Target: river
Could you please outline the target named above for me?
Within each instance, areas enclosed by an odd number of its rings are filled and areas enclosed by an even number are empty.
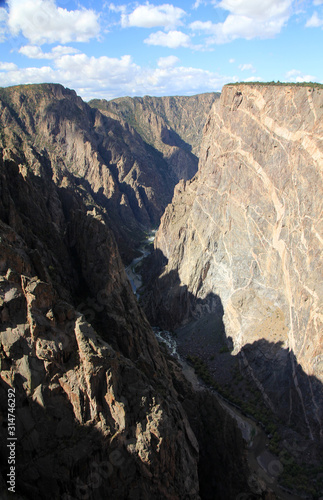
[[[151,230],[140,246],[138,250],[141,254],[141,255],[135,258],[125,269],[128,278],[132,287],[132,289],[137,298],[139,298],[139,291],[143,284],[142,279],[139,268],[140,268],[139,264],[151,253],[151,245],[154,241],[156,230]]]

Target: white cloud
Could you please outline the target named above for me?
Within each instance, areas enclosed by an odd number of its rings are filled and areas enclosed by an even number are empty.
[[[79,53],[79,50],[71,47],[63,46],[59,45],[55,47],[48,53],[44,53],[39,46],[31,45],[27,45],[19,48],[19,53],[23,54],[29,58],[38,59],[55,59],[60,57],[63,55],[74,54]]]
[[[236,59],[233,58],[229,59],[229,63],[231,63],[231,64],[235,62],[235,60]]]
[[[253,77],[249,77],[243,80],[246,82],[256,82],[263,81],[263,78],[262,77],[258,77],[252,76]]]
[[[147,2],[145,5],[138,6],[132,13],[128,14],[123,13],[121,17],[121,23],[123,27],[140,27],[144,28],[163,27],[167,29],[170,29],[182,24],[182,19],[187,13],[182,9],[169,4],[165,4],[157,6],[152,5]]]
[[[100,87],[106,83],[112,85],[116,84],[120,85],[134,78],[139,70],[138,66],[132,62],[131,56],[127,55],[122,56],[120,59],[103,56],[96,58],[94,56],[90,57],[84,54],[78,54],[76,55],[65,55],[55,61],[56,66],[63,76],[64,80],[72,81],[77,79],[77,75],[82,75],[82,79],[86,82],[94,82]]]
[[[239,16],[244,16],[262,21],[275,18],[285,17],[290,10],[293,0],[223,0],[215,6],[229,11],[231,14]]]
[[[192,8],[195,9],[199,8],[200,5],[206,5],[206,2],[203,0],[196,0]]]
[[[50,66],[46,66],[39,68],[30,67],[21,69],[16,66],[0,74],[0,86],[4,87],[9,86],[23,84],[28,84],[46,82],[50,82],[57,81],[55,72]]]
[[[214,29],[217,24],[215,24],[210,21],[204,21],[206,22],[200,21],[194,21],[194,22],[190,24],[190,28],[195,31],[203,31],[209,34],[213,34],[214,33]]]
[[[0,43],[1,43],[5,40],[7,31],[7,26],[6,28],[8,18],[8,14],[5,8],[0,8]]]
[[[175,56],[171,55],[167,57],[160,57],[158,60],[157,64],[159,68],[168,68],[173,67],[179,62],[179,58]]]
[[[323,4],[323,0],[314,0],[313,3],[315,6]]]
[[[172,95],[176,94],[187,95],[196,93],[220,90],[225,83],[236,81],[234,77],[223,76],[213,72],[191,67],[176,66],[178,59],[173,56],[166,58],[159,58],[157,68],[147,68],[136,65],[129,56],[124,56],[119,59],[104,57],[89,57],[84,54],[76,54],[74,55],[65,55],[52,61],[53,67],[48,66],[19,69],[14,65],[9,63],[3,63],[3,71],[0,71],[0,86],[5,86],[30,83],[57,82],[74,89],[86,100],[96,97],[109,99],[125,95]]]
[[[256,71],[252,64],[248,63],[246,64],[241,64],[239,65],[239,69],[242,71],[250,71],[254,72]]]
[[[167,68],[164,69],[160,68],[155,69],[147,78],[147,85],[149,88],[149,92],[157,92],[157,95],[170,95],[175,93],[184,94],[188,94],[220,90],[225,83],[233,82],[233,77],[225,77],[212,72],[196,68],[177,66],[179,67]]]
[[[143,41],[149,45],[153,45],[162,46],[174,49],[181,47],[189,47],[190,43],[190,37],[182,32],[178,31],[170,31],[167,33],[161,32],[163,31],[159,31],[151,34],[148,38]]]
[[[293,0],[254,0],[223,0],[219,2],[214,1],[215,7],[223,9],[229,12],[224,22],[218,23],[196,21],[190,24],[191,30],[203,32],[210,37],[206,41],[207,45],[214,44],[227,43],[239,38],[244,38],[249,40],[255,38],[271,38],[278,34],[287,22],[291,14],[291,8]]]
[[[203,22],[197,21],[191,23],[190,28],[194,31],[204,32],[205,34],[210,35],[206,41],[208,45],[215,44],[227,43],[239,38],[244,38],[249,40],[255,38],[271,38],[280,32],[283,26],[287,21],[287,17],[285,18],[270,19],[256,22],[255,19],[246,16],[234,15],[229,14],[223,23],[217,23],[215,24],[210,21]]]
[[[114,12],[125,12],[126,10],[126,5],[122,5],[118,6],[112,3],[111,2],[108,6],[109,10],[113,11]]]
[[[13,63],[1,62],[0,63],[0,71],[15,71],[17,69],[17,65]]]
[[[8,0],[9,6],[9,10],[8,27],[13,35],[17,35],[21,33],[33,44],[56,43],[54,42],[67,43],[72,41],[85,42],[99,35],[100,28],[99,23],[99,15],[92,10],[83,8],[78,10],[70,11],[63,8],[57,7],[54,0],[35,0],[31,1],[21,0]]]
[[[312,16],[306,23],[306,27],[323,27],[323,19],[320,19],[317,12],[314,12]]]
[[[302,83],[303,82],[313,82],[317,81],[317,79],[314,75],[305,74],[298,70],[294,69],[289,71],[285,74],[287,81],[292,82]]]

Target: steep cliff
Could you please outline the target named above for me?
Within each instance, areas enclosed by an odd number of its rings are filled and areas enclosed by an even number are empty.
[[[168,370],[150,326],[137,305],[123,267],[113,235],[105,223],[99,207],[88,203],[89,196],[73,185],[57,188],[46,174],[38,176],[27,170],[25,164],[1,159],[1,305],[1,409],[2,413],[1,442],[7,441],[7,392],[10,386],[15,390],[16,489],[27,498],[45,498],[50,483],[52,499],[61,499],[64,493],[84,498],[129,497],[131,490],[134,498],[169,498],[191,496],[198,498],[197,460],[198,446],[185,414],[178,402]],[[7,459],[7,447],[1,447],[1,468],[5,472]]]
[[[187,180],[193,177],[197,170],[199,154],[203,128],[213,103],[221,95],[218,93],[209,93],[190,96],[155,97],[149,96],[131,98],[127,97],[120,98],[109,101],[103,100],[90,100],[89,105],[98,109],[104,114],[115,119],[121,118],[134,127],[144,140],[148,144],[161,153],[173,175],[173,179],[177,182],[181,179]]]
[[[118,195],[120,187],[109,164],[103,162],[106,134],[123,145],[116,131],[127,131],[88,107],[72,92],[54,84],[1,90],[0,200],[0,441],[13,443],[10,450],[5,446],[0,447],[0,478],[1,498],[44,500],[49,494],[52,500],[91,499],[199,499],[201,490],[205,491],[204,498],[212,498],[213,493],[234,500],[239,493],[252,491],[247,482],[249,474],[241,437],[232,421],[216,402],[202,394],[197,395],[183,378],[176,362],[165,359],[151,328],[130,287],[112,230],[114,216],[121,217],[117,205],[106,203]],[[14,466],[16,496],[8,492],[9,453]],[[101,120],[104,125],[102,137],[95,127]],[[200,404],[206,409],[201,416],[195,413]],[[205,448],[200,460],[199,443]],[[128,127],[128,133],[136,138],[136,133]],[[116,145],[115,155],[121,154]]]
[[[167,163],[152,147],[145,143],[137,132],[124,121],[104,116],[98,111],[91,108],[78,97],[74,91],[52,84],[34,85],[13,87],[0,90],[0,105],[1,147],[24,153],[28,165],[35,171],[38,155],[47,155],[54,181],[61,182],[67,176],[72,176],[77,183],[90,190],[95,201],[106,209],[110,224],[118,241],[123,257],[131,259],[131,250],[142,237],[144,231],[158,224],[160,218],[166,205],[171,199],[174,186],[177,181]]]
[[[172,203],[167,207],[155,240],[155,266],[160,269],[147,310],[153,321],[172,327],[212,312],[223,318],[226,336],[233,341],[233,355],[239,353],[242,365],[259,388],[267,405],[287,424],[291,424],[311,440],[322,437],[323,410],[322,405],[323,360],[322,353],[322,230],[323,90],[319,88],[288,86],[261,86],[255,85],[226,85],[219,101],[214,104],[204,130],[198,173],[193,180],[178,183]]]

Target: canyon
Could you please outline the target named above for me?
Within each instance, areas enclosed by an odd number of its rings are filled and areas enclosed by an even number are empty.
[[[322,310],[321,219],[323,147],[323,90],[318,86],[226,85],[222,92],[189,97],[125,98],[85,102],[72,91],[54,83],[0,89],[0,284],[1,442],[7,441],[7,396],[9,387],[16,390],[17,484],[15,499],[46,499],[49,485],[53,499],[200,499],[285,498],[249,466],[247,448],[233,415],[210,389],[196,390],[183,373],[182,366],[156,338],[151,325],[171,330],[180,352],[204,372],[205,383],[213,382],[207,371],[217,378],[218,392],[226,385],[227,399],[240,389],[238,377],[253,384],[268,419],[276,422],[283,439],[275,451],[282,465],[285,445],[297,462],[301,453],[315,466],[322,452]],[[141,272],[144,285],[137,300],[124,269],[139,256],[142,241],[158,226],[153,250],[143,262]],[[2,447],[0,486],[6,500],[7,450]],[[314,492],[302,491],[303,498],[318,498],[322,471],[316,472]]]
[[[155,240],[155,253],[151,266],[155,268],[155,275],[150,277],[152,284],[146,298],[146,311],[151,321],[172,330],[187,324],[184,353],[195,354],[189,346],[200,334],[189,325],[193,320],[204,329],[205,339],[225,332],[225,346],[233,357],[238,356],[241,370],[251,378],[266,405],[281,423],[297,431],[298,435],[314,443],[322,443],[323,401],[322,382],[322,266],[321,239],[323,140],[323,88],[255,85],[225,85],[220,98],[213,106],[205,127],[198,172],[192,180],[182,181],[177,185],[172,203],[167,207]],[[209,326],[204,325],[207,315],[210,319]],[[179,328],[181,339],[185,330]],[[209,368],[215,364],[208,359]]]

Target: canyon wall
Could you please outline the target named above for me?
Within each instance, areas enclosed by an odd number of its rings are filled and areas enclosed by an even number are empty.
[[[242,438],[233,422],[216,401],[194,392],[190,384],[184,380],[178,364],[163,354],[143,311],[138,304],[125,273],[114,233],[122,215],[121,183],[111,163],[102,160],[119,154],[119,176],[130,152],[145,147],[135,131],[101,115],[84,104],[74,92],[57,85],[35,85],[1,90],[0,167],[0,442],[6,444],[12,415],[8,413],[8,389],[15,390],[14,424],[16,495],[7,494],[8,447],[0,446],[0,479],[1,499],[9,498],[41,500],[49,497],[54,500],[89,499],[200,499],[201,481],[205,499],[215,495],[235,499],[240,492],[249,492],[247,466]],[[134,210],[129,215],[129,226],[137,216]],[[196,412],[201,404],[206,409],[202,417]],[[205,449],[200,460],[199,444]]]
[[[131,251],[142,238],[145,232],[158,224],[165,207],[171,200],[174,187],[180,178],[188,179],[193,176],[197,169],[197,158],[187,150],[190,146],[183,141],[175,147],[168,146],[170,158],[168,162],[158,151],[146,142],[135,129],[120,116],[114,114],[107,116],[89,106],[73,91],[54,84],[22,86],[0,89],[1,147],[18,155],[22,151],[29,166],[35,171],[39,162],[38,156],[45,154],[55,182],[64,182],[64,178],[71,177],[84,189],[90,191],[94,201],[106,209],[109,225],[113,230],[123,258],[127,261],[133,257]],[[189,168],[178,169],[177,173],[172,166],[174,162],[178,165],[190,164]],[[40,166],[37,174],[41,174]]]
[[[23,164],[1,159],[0,248],[0,376],[1,443],[7,442],[8,430],[8,388],[15,389],[14,435],[17,439],[15,455],[16,492],[24,498],[44,499],[50,487],[51,499],[74,498],[152,498],[183,498],[188,495],[199,498],[197,467],[198,445],[173,386],[167,366],[148,322],[137,304],[129,283],[112,232],[105,223],[99,206],[88,204],[87,196],[71,184],[58,189],[47,176],[34,176]],[[3,476],[1,491],[4,496],[7,489],[7,446],[1,446],[0,461]]]
[[[217,312],[223,320],[227,337],[233,340],[233,355],[240,352],[244,364],[261,390],[266,403],[286,422],[292,423],[310,438],[322,436],[322,384],[323,380],[322,331],[322,227],[323,107],[323,88],[240,84],[225,86],[220,99],[213,106],[204,130],[198,174],[191,180],[177,185],[172,203],[167,208],[156,237],[154,266],[160,271],[145,309],[154,322],[173,328],[209,312]]]
[[[118,120],[124,120],[136,129],[145,142],[161,153],[171,172],[176,183],[182,179],[187,180],[193,177],[197,170],[200,148],[203,132],[203,128],[213,103],[219,98],[220,93],[208,93],[191,96],[154,97],[150,96],[138,97],[123,97],[109,101],[103,100],[91,100],[89,105],[98,109],[105,115]]]

